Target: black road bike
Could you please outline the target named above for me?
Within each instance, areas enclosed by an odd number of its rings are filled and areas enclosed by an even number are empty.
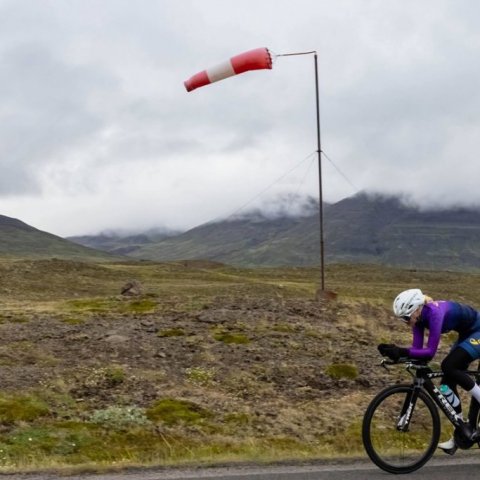
[[[470,404],[467,423],[460,419],[452,406],[442,394],[433,380],[444,376],[441,371],[431,369],[425,362],[406,360],[398,362],[404,364],[406,370],[414,378],[411,384],[397,384],[384,389],[376,395],[369,405],[364,416],[362,430],[362,438],[365,449],[370,458],[377,466],[385,471],[397,474],[413,472],[423,466],[432,456],[437,448],[441,431],[440,410],[455,428],[454,435],[457,446],[462,449],[468,449],[480,443],[471,441],[468,437],[471,432],[479,428],[480,418],[480,404],[472,397]],[[466,372],[475,377],[476,383],[480,385],[480,363],[479,370]],[[385,359],[380,363],[386,369],[395,363]]]

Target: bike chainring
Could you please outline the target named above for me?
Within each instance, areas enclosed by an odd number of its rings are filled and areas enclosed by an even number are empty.
[[[473,446],[475,442],[465,437],[460,428],[457,427],[454,432],[454,439],[457,446],[461,449],[465,450],[469,449]]]

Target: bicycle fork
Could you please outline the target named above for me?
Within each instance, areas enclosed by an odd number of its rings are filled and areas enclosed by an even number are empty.
[[[409,427],[410,422],[419,394],[421,387],[421,382],[416,379],[410,392],[406,396],[399,416],[397,421],[396,428],[398,431],[407,432]]]

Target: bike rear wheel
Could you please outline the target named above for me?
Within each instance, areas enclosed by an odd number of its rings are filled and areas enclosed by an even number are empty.
[[[478,402],[473,399],[472,400],[470,404],[469,415],[469,422],[473,429],[477,429],[480,428],[480,407],[478,403]]]
[[[472,397],[470,404],[469,413],[469,422],[472,428],[476,429],[480,428],[480,406],[478,402]],[[479,385],[480,381],[478,377],[476,379],[476,384]],[[480,363],[479,361],[478,369],[480,372]]]
[[[412,396],[414,389],[412,385],[395,385],[387,388],[380,392],[372,401],[368,407],[364,416],[362,431],[362,437],[365,449],[371,460],[380,468],[390,473],[408,473],[416,470],[424,465],[431,457],[435,451],[440,437],[440,421],[436,405],[424,391],[420,390],[407,428],[403,432],[398,428],[399,422],[406,411],[408,401]]]

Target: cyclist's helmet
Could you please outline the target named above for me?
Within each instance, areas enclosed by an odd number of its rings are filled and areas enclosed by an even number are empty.
[[[425,297],[420,289],[410,289],[400,293],[395,299],[393,303],[393,311],[395,315],[405,321],[408,321],[413,312],[419,307],[425,303]]]

